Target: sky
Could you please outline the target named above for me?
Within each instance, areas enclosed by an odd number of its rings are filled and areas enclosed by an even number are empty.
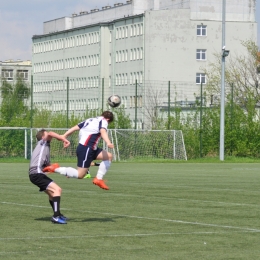
[[[101,9],[103,6],[110,5],[112,6],[119,1],[113,0],[75,0],[77,1],[69,0],[0,0],[0,61],[4,61],[9,59],[18,60],[16,59],[27,60],[32,60],[32,35],[39,35],[43,34],[43,23],[47,21],[62,17],[69,16],[69,17],[74,13],[78,13],[82,11],[88,11],[97,8]],[[260,1],[256,8],[256,20],[258,24],[258,45],[260,48]],[[118,2],[126,3],[126,0],[123,0]]]

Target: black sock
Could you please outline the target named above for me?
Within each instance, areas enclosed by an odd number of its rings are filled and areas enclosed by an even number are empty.
[[[53,201],[51,200],[49,200],[49,202],[53,210],[54,210]]]
[[[95,161],[95,166],[99,166],[100,164],[101,163],[96,163]]]
[[[52,199],[53,205],[54,217],[60,216],[61,212],[60,214],[60,196],[53,197],[53,201]]]

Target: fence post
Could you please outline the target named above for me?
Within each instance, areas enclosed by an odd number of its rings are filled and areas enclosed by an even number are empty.
[[[135,131],[137,128],[137,80],[136,78],[135,85]]]
[[[232,102],[234,102],[233,97],[233,82],[231,85],[231,109],[230,113],[231,121],[230,119],[231,123],[231,127],[230,125],[231,131],[231,137],[230,150],[231,156],[233,153],[233,132],[232,134],[233,130],[233,116],[234,106],[233,108],[234,103]]]
[[[30,113],[31,111],[30,116],[31,117],[30,120],[31,121],[30,124],[31,122],[30,126],[32,129],[33,125],[33,75],[31,75],[31,109]]]
[[[69,128],[69,77],[67,77],[67,114],[66,123],[66,127]]]
[[[104,110],[104,78],[102,78],[102,113]]]
[[[168,83],[168,130],[170,130],[170,100],[171,102],[170,97],[170,80]]]
[[[202,157],[202,106],[203,98],[202,94],[203,95],[202,91],[203,91],[202,87],[202,83],[201,81],[201,85],[200,98],[200,157]]]

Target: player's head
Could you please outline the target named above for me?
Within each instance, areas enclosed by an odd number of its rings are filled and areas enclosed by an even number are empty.
[[[36,139],[39,141],[43,139],[44,138],[46,134],[46,130],[44,129],[42,129],[38,131],[36,135]]]
[[[109,123],[113,122],[114,118],[114,116],[112,112],[110,111],[104,111],[101,116],[102,116],[109,121],[107,122]]]

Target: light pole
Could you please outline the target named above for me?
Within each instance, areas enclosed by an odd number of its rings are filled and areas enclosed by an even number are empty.
[[[219,151],[220,156],[220,160],[224,161],[224,132],[225,112],[225,57],[227,57],[229,53],[229,51],[225,49],[225,24],[226,4],[226,0],[223,0],[222,5],[222,58],[221,77],[221,102],[220,121],[220,153]]]

